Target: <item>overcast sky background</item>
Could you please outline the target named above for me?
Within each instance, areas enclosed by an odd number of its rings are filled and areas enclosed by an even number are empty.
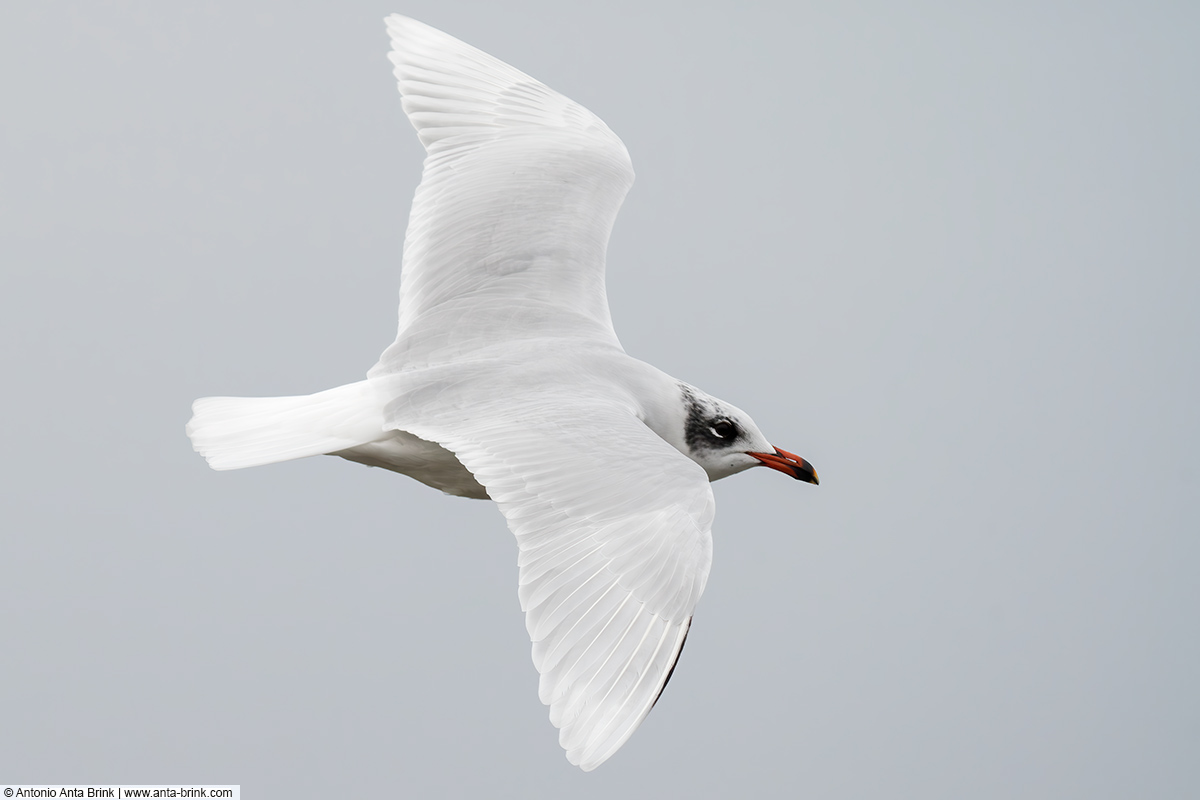
[[[1189,796],[1200,782],[1200,518],[1197,507],[1200,388],[1200,5],[1192,3],[955,3],[453,2],[68,2],[47,0],[10,6],[0,27],[0,355],[4,378],[0,561],[0,782],[241,783],[245,797],[487,797],[1140,798]],[[824,481],[818,489],[761,469],[718,483],[714,569],[673,682],[643,726],[613,759],[591,775],[567,764],[541,702],[516,593],[516,545],[492,504],[446,497],[409,479],[326,457],[226,474],[210,471],[182,433],[192,399],[208,394],[299,395],[360,379],[394,336],[400,245],[423,154],[393,87],[382,16],[394,11],[416,17],[502,58],[590,108],[625,140],[638,174],[609,247],[609,293],[616,326],[627,351],[748,410],[775,444],[811,459]]]

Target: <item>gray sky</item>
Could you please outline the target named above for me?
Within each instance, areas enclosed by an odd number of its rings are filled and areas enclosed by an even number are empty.
[[[240,782],[246,797],[417,796],[556,797],[1089,798],[1184,797],[1200,783],[1200,520],[1197,513],[1200,305],[1200,6],[1182,3],[873,3],[245,2],[42,2],[8,8],[0,34],[0,319],[5,399],[0,598],[0,782]],[[210,471],[182,434],[192,399],[206,394],[297,395],[360,379],[394,334],[400,243],[422,153],[392,84],[382,17],[393,10],[419,18],[504,59],[592,109],[625,140],[638,174],[608,250],[613,319],[627,351],[746,409],[775,443],[811,459],[823,478],[817,489],[759,469],[719,483],[713,572],[676,674],[657,708],[621,752],[591,775],[568,765],[541,703],[515,589],[517,548],[493,505],[448,497],[396,475],[324,458],[224,474]]]

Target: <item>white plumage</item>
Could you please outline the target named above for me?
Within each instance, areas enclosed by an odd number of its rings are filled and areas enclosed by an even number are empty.
[[[187,430],[195,448],[217,469],[232,469],[327,453],[400,472],[454,495],[494,499],[519,542],[520,598],[541,679],[539,692],[570,761],[589,771],[610,757],[632,734],[660,695],[678,657],[710,570],[714,501],[708,482],[762,463],[815,484],[816,475],[805,461],[770,446],[745,413],[624,354],[612,328],[604,285],[605,251],[615,216],[634,176],[623,143],[592,113],[504,63],[421,23],[394,14],[387,21],[403,106],[428,152],[405,238],[398,336],[363,381],[301,398],[206,398],[196,401]]]

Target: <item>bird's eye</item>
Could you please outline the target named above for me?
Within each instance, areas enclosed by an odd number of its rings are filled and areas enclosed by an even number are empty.
[[[731,421],[726,419],[721,419],[716,421],[710,426],[709,430],[712,435],[718,439],[727,441],[735,438],[738,434],[737,426]]]

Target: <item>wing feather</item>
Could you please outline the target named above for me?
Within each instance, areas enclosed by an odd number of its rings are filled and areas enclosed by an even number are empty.
[[[368,375],[373,378],[454,359],[505,340],[551,336],[598,341],[619,348],[605,296],[605,253],[613,222],[634,177],[627,152],[619,138],[594,114],[516,69],[448,35],[413,20],[394,15],[387,18],[392,60],[403,107],[427,152],[422,179],[414,198],[405,243],[397,338]]]
[[[532,644],[532,658],[540,674],[539,696],[547,705],[569,760],[590,771],[613,754],[652,708],[673,670],[711,564],[712,493],[704,471],[648,429],[629,408],[535,388],[519,393],[482,391],[468,380],[448,380],[394,402],[387,410],[388,423],[449,448],[487,489],[502,511],[519,544],[519,594]],[[504,401],[478,399],[500,395]]]

